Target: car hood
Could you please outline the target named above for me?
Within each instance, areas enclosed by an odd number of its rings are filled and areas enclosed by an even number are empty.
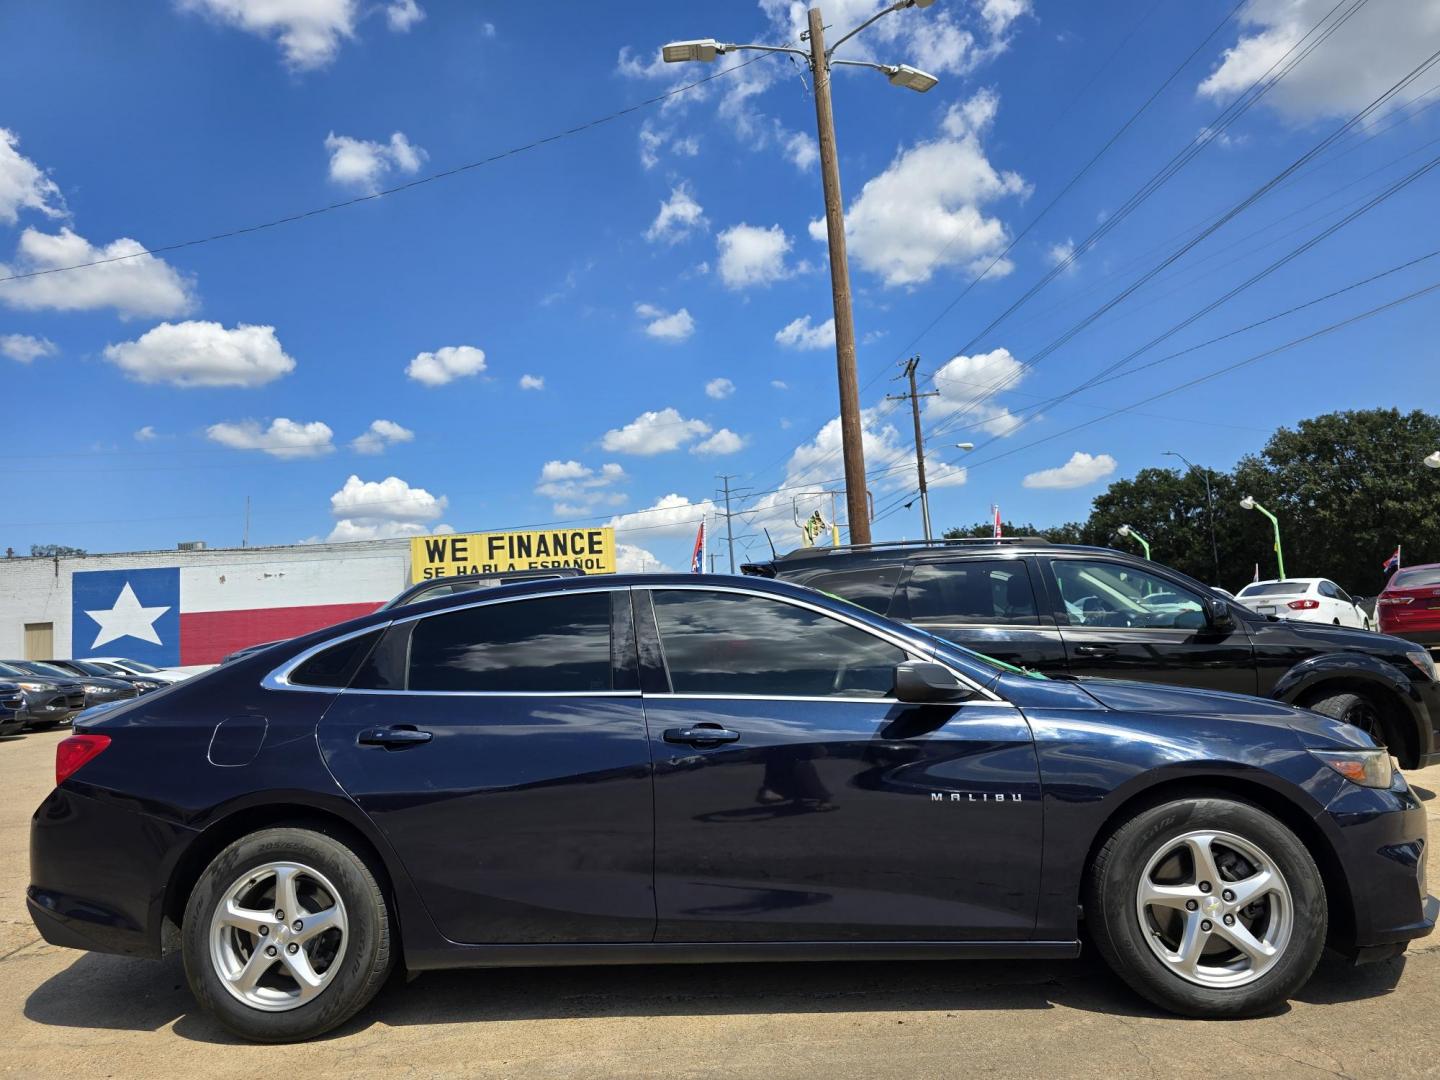
[[[1375,744],[1359,729],[1313,712],[1272,700],[1219,691],[1096,678],[1080,678],[1074,682],[1105,707],[1123,712],[1168,713],[1196,713],[1248,723],[1262,723],[1289,728],[1297,734],[1305,746],[1313,748],[1354,747],[1367,748]]]
[[[1280,619],[1273,623],[1268,621],[1259,629],[1262,634],[1267,627],[1283,627],[1284,631],[1307,641],[1313,641],[1317,648],[1323,646],[1333,649],[1346,649],[1380,655],[1390,655],[1396,652],[1404,652],[1415,648],[1412,644],[1401,638],[1360,629],[1288,619]]]
[[[50,688],[68,691],[79,691],[83,685],[80,679],[63,679],[51,676],[23,674],[14,676],[4,675],[3,680],[14,683],[30,683],[42,685]]]

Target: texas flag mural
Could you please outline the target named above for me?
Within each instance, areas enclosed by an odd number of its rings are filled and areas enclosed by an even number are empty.
[[[322,563],[274,563],[233,566],[186,566],[76,572],[72,578],[72,657],[119,655],[161,667],[215,664],[232,651],[253,644],[296,636],[372,612],[404,586],[404,564],[399,558],[369,557]]]

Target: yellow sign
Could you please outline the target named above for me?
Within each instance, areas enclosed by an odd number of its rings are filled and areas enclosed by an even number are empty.
[[[548,529],[528,531],[437,535],[412,538],[411,565],[412,583],[439,578],[473,574],[487,574],[561,567],[577,567],[587,574],[614,573],[616,569],[616,547],[614,529],[607,527],[582,529]]]

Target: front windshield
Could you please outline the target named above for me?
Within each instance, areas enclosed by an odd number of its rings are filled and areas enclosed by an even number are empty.
[[[0,661],[0,676],[23,676],[30,673],[12,665]]]
[[[127,659],[115,661],[116,665],[126,669],[132,672],[146,674],[158,673],[160,669],[144,663]]]
[[[105,677],[113,675],[113,671],[94,663],[83,661],[70,660],[65,662],[75,671],[92,676]]]
[[[70,679],[74,679],[74,674],[52,665],[41,662],[30,661],[25,664],[26,668],[35,674]]]

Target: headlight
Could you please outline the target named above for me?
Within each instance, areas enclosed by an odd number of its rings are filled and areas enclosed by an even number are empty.
[[[1376,788],[1389,788],[1393,778],[1392,760],[1387,749],[1336,751],[1310,750],[1312,754],[1346,779],[1361,786]]]
[[[23,690],[34,693],[43,692],[51,688],[45,684],[21,681],[15,683]]]
[[[108,692],[109,688],[96,685],[86,684],[81,688],[88,694],[102,694]]]
[[[1418,649],[1411,651],[1407,651],[1405,655],[1417,667],[1432,681],[1440,681],[1440,674],[1437,674],[1437,666],[1435,660],[1427,650]]]

